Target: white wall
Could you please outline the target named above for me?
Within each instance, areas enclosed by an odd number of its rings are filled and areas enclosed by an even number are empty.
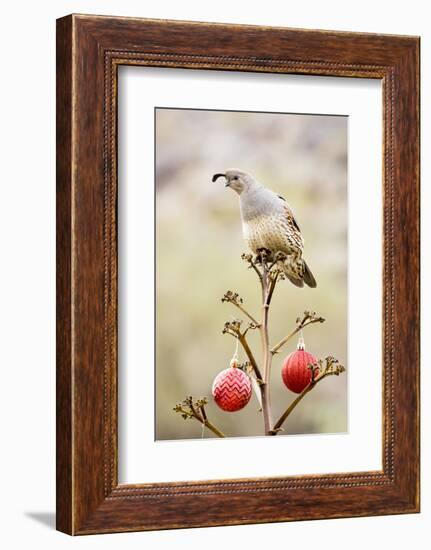
[[[196,0],[162,0],[142,2],[131,0],[25,2],[16,0],[3,4],[0,35],[2,42],[2,80],[0,90],[1,169],[0,232],[1,257],[0,286],[0,363],[2,376],[0,389],[1,455],[0,517],[2,546],[9,549],[33,543],[36,548],[59,549],[67,547],[96,548],[132,547],[194,549],[200,545],[208,549],[226,545],[246,544],[251,548],[272,545],[310,549],[318,546],[353,550],[369,546],[385,545],[393,550],[409,547],[425,548],[431,515],[430,436],[431,378],[427,359],[431,353],[429,337],[423,341],[423,438],[422,515],[368,518],[134,534],[96,536],[73,539],[54,531],[54,323],[55,163],[55,18],[71,12],[198,20],[422,35],[422,98],[430,98],[431,34],[426,2],[415,0],[404,2],[364,0],[352,3],[341,0],[279,2],[272,0],[261,2],[222,0],[207,2]],[[431,221],[428,213],[431,207],[429,158],[423,154],[422,180],[423,184],[423,251],[430,250]],[[431,262],[427,253],[423,259],[423,334],[430,332],[429,286]],[[429,100],[422,102],[422,151],[431,150],[431,126]]]

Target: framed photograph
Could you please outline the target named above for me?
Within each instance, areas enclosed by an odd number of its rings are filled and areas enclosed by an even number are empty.
[[[415,37],[175,21],[72,15],[57,20],[57,528],[70,535],[419,512],[419,38]]]

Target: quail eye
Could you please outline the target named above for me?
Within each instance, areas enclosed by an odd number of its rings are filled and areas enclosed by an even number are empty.
[[[234,180],[238,180],[239,178],[237,175],[233,177]]]

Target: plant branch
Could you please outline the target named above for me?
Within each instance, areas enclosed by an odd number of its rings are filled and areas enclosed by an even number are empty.
[[[267,251],[263,249],[260,252],[262,271],[261,285],[262,291],[262,322],[260,327],[262,344],[263,368],[263,383],[261,386],[262,409],[264,420],[264,426],[265,434],[269,435],[272,425],[272,419],[270,395],[270,376],[272,357],[269,347],[269,332],[268,328],[269,308],[273,290],[272,286],[273,282],[270,279],[270,272],[267,263],[268,256]]]
[[[205,408],[205,406],[207,403],[206,399],[200,399],[202,400],[198,400],[199,407],[201,415],[203,420],[203,424],[209,429],[216,435],[222,438],[226,436],[213,424],[208,420]]]
[[[262,280],[262,274],[258,268],[251,254],[247,254],[243,253],[240,257],[249,264],[249,269],[252,268],[255,272],[260,280],[261,282]]]
[[[305,311],[302,318],[297,318],[297,327],[290,333],[286,336],[271,349],[270,353],[273,355],[277,353],[279,349],[285,345],[290,339],[304,328],[312,324],[317,323],[324,323],[325,319],[316,315],[317,314],[313,312]]]
[[[179,413],[186,420],[194,418],[210,430],[217,436],[221,438],[226,437],[223,432],[216,427],[213,423],[209,421],[206,413],[205,406],[209,401],[204,397],[199,399],[194,402],[192,396],[188,396],[183,402],[176,405],[173,410]]]
[[[237,320],[233,320],[235,321],[225,323],[224,328],[222,332],[229,334],[238,339],[244,350],[254,371],[257,380],[259,384],[263,382],[263,378],[253,353],[247,341],[246,336],[246,332],[251,328],[257,328],[257,326],[253,324],[253,326],[248,326],[246,330],[242,333],[240,329],[241,321]]]
[[[205,427],[207,428],[214,433],[217,437],[221,438],[225,438],[226,437],[222,431],[220,430],[213,424],[208,420],[205,420],[204,423]]]
[[[243,300],[238,294],[228,290],[224,295],[221,301],[223,302],[227,302],[232,304],[236,307],[249,318],[254,325],[259,326],[259,322],[244,308],[243,304]]]
[[[254,372],[256,376],[257,381],[259,384],[263,381],[261,373],[253,354],[244,335],[239,336],[239,340],[249,360]]]
[[[277,280],[281,272],[277,270],[272,274],[267,296],[266,301],[268,307],[271,301],[274,290],[277,283]]]
[[[305,396],[321,381],[328,376],[333,375],[337,376],[345,371],[345,367],[337,362],[339,361],[332,357],[327,357],[325,360],[326,364],[323,367],[323,361],[319,359],[318,364],[311,364],[307,366],[312,371],[312,378],[310,382],[286,409],[274,426],[272,430],[270,430],[269,435],[276,435],[282,430],[282,426],[288,417]]]

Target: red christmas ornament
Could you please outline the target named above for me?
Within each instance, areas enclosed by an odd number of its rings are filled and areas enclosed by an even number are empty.
[[[214,380],[212,388],[212,394],[217,405],[224,411],[233,412],[240,410],[247,405],[251,397],[252,392],[251,383],[249,376],[239,369],[236,362],[232,361],[230,367],[220,372]]]
[[[282,372],[282,378],[284,383],[288,389],[298,394],[302,392],[312,379],[312,371],[308,367],[308,365],[317,363],[316,357],[304,350],[304,344],[301,338],[298,343],[298,347],[296,351],[287,356],[283,363]],[[315,377],[318,373],[318,370],[315,371]]]

